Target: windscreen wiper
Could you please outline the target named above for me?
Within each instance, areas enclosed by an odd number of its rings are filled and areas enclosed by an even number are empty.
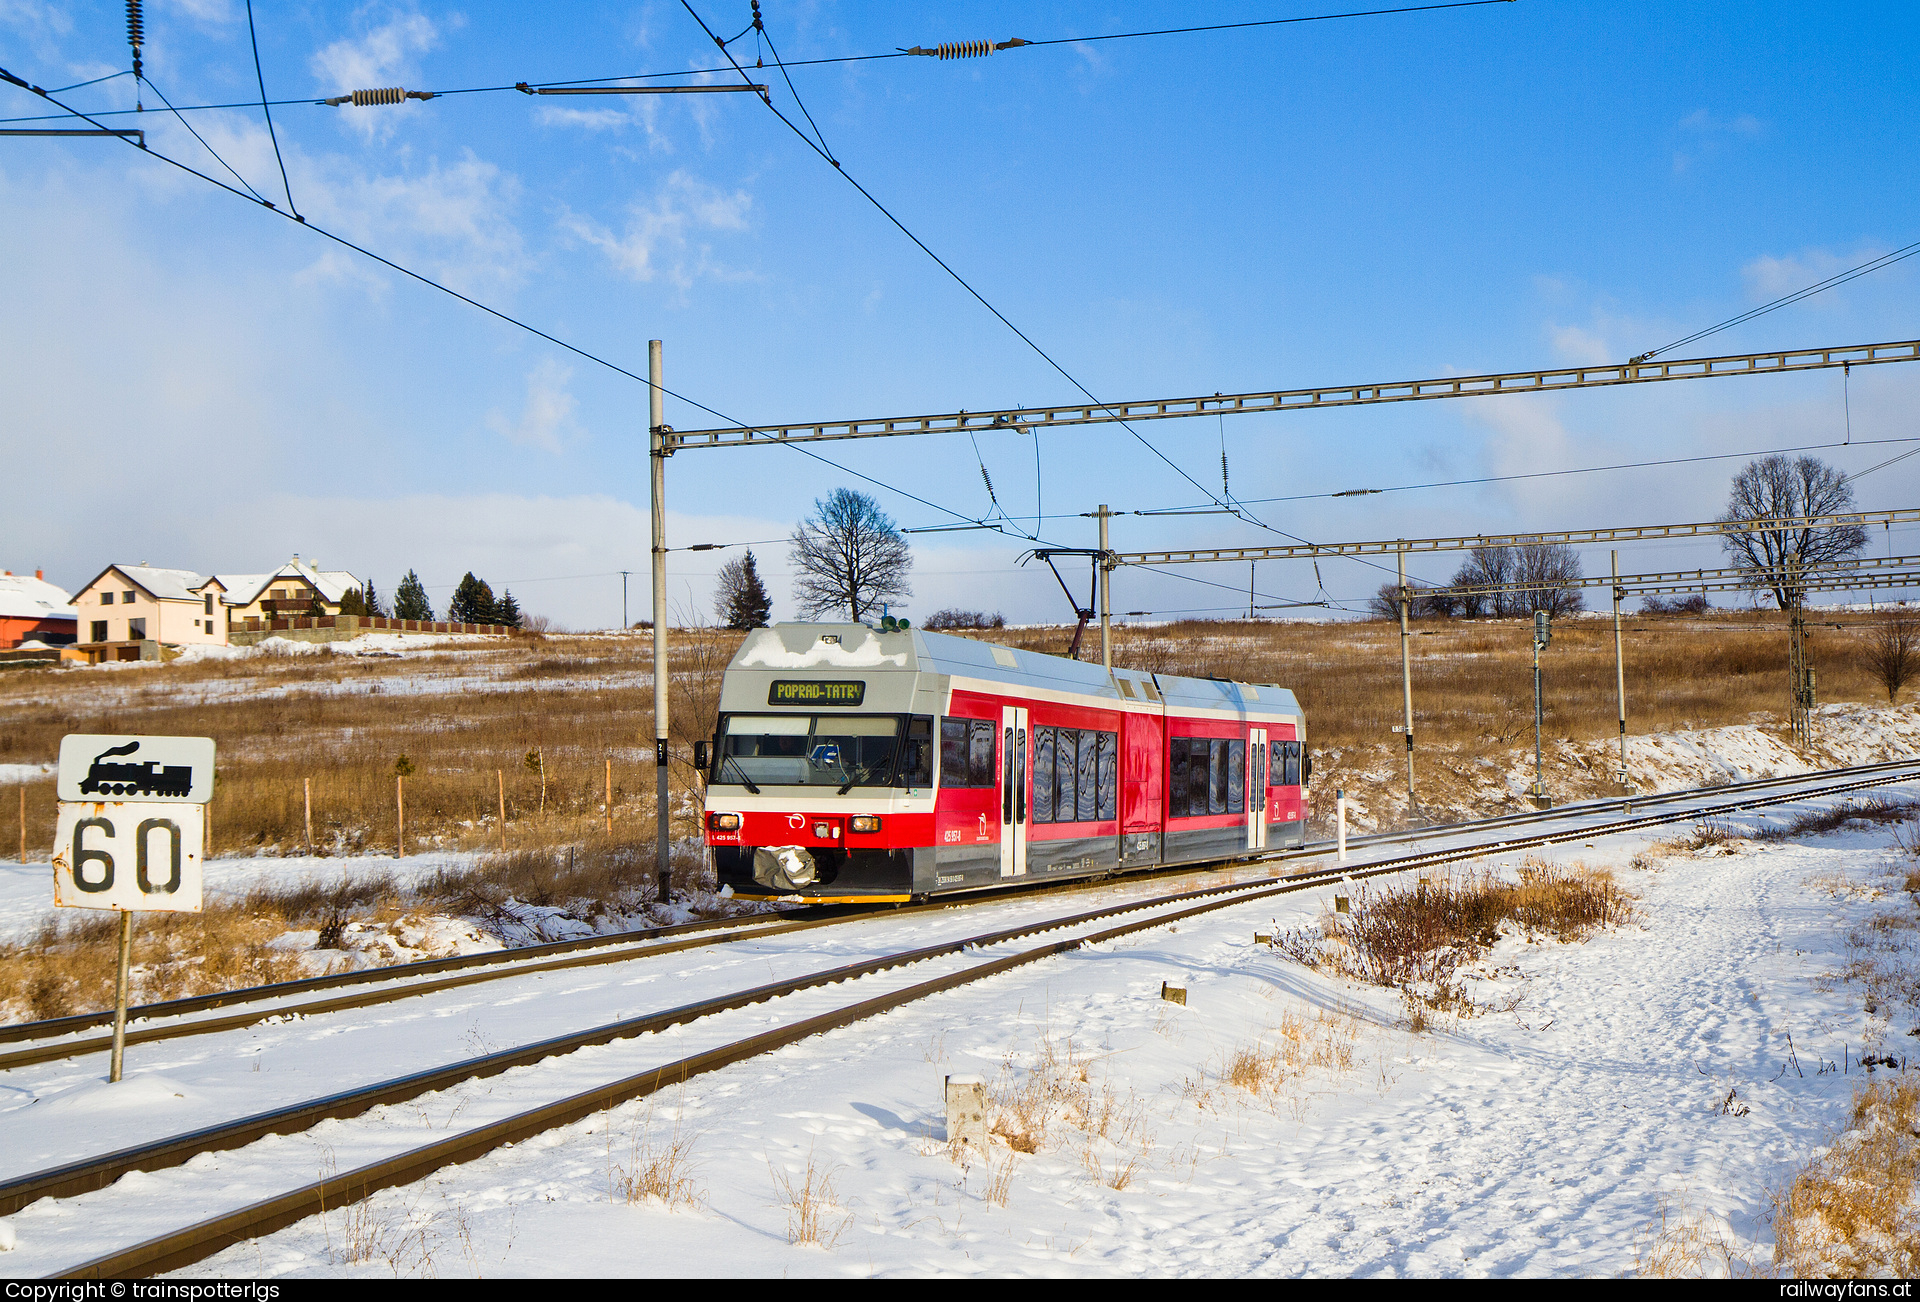
[[[759,788],[747,775],[733,754],[728,753],[723,756],[722,767],[723,773],[727,764],[732,764],[735,771],[740,777],[742,783],[749,792],[757,795],[761,793]]]

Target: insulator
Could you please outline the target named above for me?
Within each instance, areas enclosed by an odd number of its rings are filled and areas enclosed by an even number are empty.
[[[353,106],[369,106],[399,104],[406,98],[406,92],[401,87],[355,90],[348,98]]]
[[[137,50],[143,45],[143,27],[142,0],[126,0],[128,38],[130,46]]]

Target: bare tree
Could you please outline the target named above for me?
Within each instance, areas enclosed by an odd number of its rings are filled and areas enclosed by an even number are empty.
[[[1858,656],[1860,665],[1887,690],[1890,704],[1896,700],[1899,689],[1920,674],[1920,622],[1904,612],[1874,626],[1868,633]]]
[[[1724,520],[1765,520],[1845,513],[1854,507],[1854,491],[1839,470],[1812,456],[1788,457],[1776,454],[1751,461],[1734,479]],[[1781,609],[1786,608],[1805,591],[1790,580],[1789,561],[1799,568],[1844,560],[1860,552],[1867,544],[1866,530],[1856,524],[1823,528],[1771,529],[1722,535],[1722,542],[1735,568],[1745,572],[1751,588],[1770,590]]]
[[[840,487],[826,498],[816,500],[814,513],[791,536],[791,559],[797,572],[794,598],[803,618],[814,619],[837,609],[845,609],[854,623],[875,606],[912,595],[907,580],[913,562],[906,542],[895,523],[873,497]]]
[[[1413,619],[1451,616],[1457,608],[1457,600],[1451,593],[1409,580],[1409,605],[1408,616]],[[1381,585],[1369,602],[1369,612],[1372,617],[1397,621],[1399,617],[1400,588],[1396,582]]]
[[[1514,548],[1514,582],[1531,586],[1513,594],[1517,607],[1513,614],[1529,616],[1540,609],[1558,617],[1584,609],[1584,593],[1576,582],[1583,577],[1583,568],[1577,554],[1566,544],[1532,544]]]
[[[1510,548],[1486,546],[1475,548],[1451,580],[1454,587],[1482,587],[1529,584],[1529,588],[1495,592],[1458,594],[1454,599],[1460,612],[1472,618],[1486,613],[1497,617],[1525,617],[1542,608],[1557,616],[1582,609],[1585,601],[1576,581],[1582,577],[1582,568],[1576,552],[1564,544],[1534,544]]]

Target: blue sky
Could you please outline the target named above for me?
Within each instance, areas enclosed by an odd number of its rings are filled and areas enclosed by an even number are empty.
[[[1912,5],[1515,3],[1446,12],[1017,50],[967,62],[906,58],[793,69],[800,97],[843,166],[1080,382],[1105,401],[1621,360],[1918,238],[1920,14]],[[0,245],[9,251],[0,351],[9,486],[0,564],[76,585],[113,560],[248,572],[300,554],[374,578],[385,593],[413,566],[441,601],[468,568],[577,628],[616,623],[624,568],[636,619],[646,604],[645,390],[112,141],[0,140]],[[660,337],[671,388],[745,422],[890,415],[1073,400],[1075,391],[749,95],[532,98],[507,90],[383,108],[285,106],[274,113],[295,203],[317,223],[635,371]],[[1854,440],[1913,438],[1920,365],[1827,374],[1153,424],[1139,430],[1212,494],[1223,443],[1240,500],[1821,443]],[[262,0],[254,9],[268,94],[289,100],[384,84],[438,90],[717,66],[717,53],[681,5],[295,7]],[[937,437],[815,445],[820,454],[970,518],[988,513],[983,460],[1005,509],[1057,544],[1092,545],[1090,510],[1198,505],[1207,498],[1117,426],[1091,429],[1026,436]],[[1711,518],[1722,508],[1734,461],[1255,507],[1267,525],[1317,541]],[[769,34],[789,61],[1012,35],[1035,40],[1324,12],[1314,3],[901,5],[764,2]],[[865,487],[908,527],[955,517],[778,447],[684,452],[669,462],[670,543],[778,540],[832,487]],[[257,95],[244,6],[231,0],[149,0],[145,71],[174,104],[239,102]],[[986,532],[917,535],[914,617],[949,604],[1059,620],[1066,604],[1045,570],[1015,564],[1024,542]],[[1686,349],[1681,355],[1913,338],[1916,259]],[[63,86],[128,66],[121,5],[0,0],[0,65],[44,87]],[[279,202],[279,170],[258,109],[188,114],[227,165]],[[1277,542],[1256,525],[1220,516],[1126,517],[1114,525],[1119,548]],[[1352,561],[1260,566],[1261,599],[1364,598],[1382,575]],[[1166,611],[1244,605],[1244,598],[1182,578],[1122,571],[1115,606]],[[139,119],[154,148],[222,177],[227,173],[148,93]],[[675,553],[670,587],[677,609],[705,611],[721,553]],[[1863,508],[1911,504],[1919,457],[1858,481]],[[1628,571],[1716,563],[1712,544],[1661,544],[1622,555]],[[65,97],[87,109],[131,109],[135,87],[126,76]],[[787,615],[785,546],[754,548]],[[1902,450],[1896,445],[1822,453],[1851,472]],[[745,4],[695,6],[725,35],[748,23]],[[0,117],[46,112],[36,96],[0,86]],[[1242,590],[1243,565],[1185,571]],[[718,422],[669,400],[677,428]],[[795,116],[793,93],[768,69],[779,108]],[[1920,551],[1898,528],[1875,550]]]

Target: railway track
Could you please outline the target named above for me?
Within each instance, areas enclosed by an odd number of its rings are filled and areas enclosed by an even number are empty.
[[[954,907],[1026,893],[1096,889],[1103,883],[1082,881],[1033,882],[976,895],[952,896],[906,906],[820,906],[786,914],[761,914],[651,928],[488,953],[422,961],[200,995],[130,1009],[126,1042],[134,1045],[240,1029],[279,1018],[314,1016],[355,1009],[501,979],[627,962],[737,941],[762,938],[869,917],[879,910],[894,915]],[[1920,768],[1920,760],[1891,762],[1644,796],[1616,797],[1468,822],[1349,837],[1349,849],[1364,849],[1558,821],[1617,810],[1669,805],[1708,796],[1759,792]],[[68,1038],[112,1022],[111,1010],[0,1026],[0,1042],[30,1046],[0,1053],[1,1071],[110,1049],[111,1037]],[[1323,856],[1333,848],[1329,840],[1223,863],[1282,863]],[[1210,870],[1220,865],[1181,865],[1128,877],[1138,883]],[[214,1018],[194,1015],[223,1009],[243,1009]]]
[[[236,1149],[268,1135],[281,1135],[519,1068],[547,1069],[577,1052],[849,982],[862,982],[912,965],[945,963],[950,971],[877,993],[487,1121],[426,1145],[407,1149],[58,1271],[62,1276],[95,1278],[157,1273],[190,1264],[236,1243],[460,1162],[695,1076],[1059,954],[1248,902],[1378,876],[1809,799],[1829,798],[1920,778],[1920,761],[1714,790],[1720,800],[1700,803],[1701,792],[1673,794],[1657,812],[1510,835],[1363,863],[1352,862],[1144,899],[993,931],[825,970],[425,1071],[24,1177],[0,1186],[0,1214],[46,1197],[68,1197],[103,1188],[130,1171],[164,1170],[202,1152]],[[1605,811],[1625,800],[1550,812],[1564,819]],[[1489,822],[1510,825],[1541,821],[1537,815]]]

